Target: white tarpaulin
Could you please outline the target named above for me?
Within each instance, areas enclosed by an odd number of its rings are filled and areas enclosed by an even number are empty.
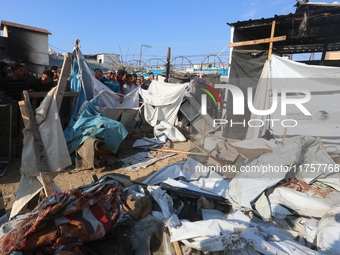
[[[299,63],[272,55],[271,65],[271,81],[272,91],[277,88],[278,92],[278,106],[276,111],[271,115],[271,119],[277,119],[281,120],[288,119],[294,119],[299,124],[295,127],[289,127],[287,131],[287,137],[299,135],[316,136],[320,136],[328,151],[340,150],[340,125],[340,102],[339,98],[340,94],[340,68],[336,67],[314,66]],[[306,98],[305,94],[300,89],[308,90],[311,94],[311,99],[302,105],[311,113],[311,116],[307,116],[297,107],[292,104],[287,105],[287,115],[282,117],[281,110],[282,89],[287,90],[287,99],[296,101],[297,99]],[[284,127],[277,120],[272,128],[276,139],[281,139],[284,132]],[[286,121],[286,125],[293,125],[294,123]]]
[[[43,101],[36,110],[36,120],[46,153],[49,166],[51,172],[55,172],[63,169],[72,164],[67,147],[59,117],[57,103],[56,104],[57,86],[48,93]],[[38,176],[38,169],[37,158],[35,155],[33,134],[30,128],[30,124],[23,130],[24,136],[23,145],[24,149],[22,155],[21,173],[26,176]]]
[[[43,142],[47,157],[47,161],[51,172],[55,172],[63,169],[72,164],[68,151],[64,136],[59,117],[57,103],[56,104],[57,86],[48,93],[41,104],[36,110],[36,121],[39,127],[39,131]],[[12,208],[10,217],[14,216],[21,211],[24,207],[43,187],[42,183],[37,177],[39,174],[38,170],[37,157],[34,147],[34,140],[32,131],[29,124],[24,128],[24,136],[22,156],[21,171],[22,175],[14,203]]]
[[[267,60],[263,68],[255,93],[253,105],[255,109],[269,109],[269,100],[265,100],[269,98],[270,94],[270,64]],[[268,121],[267,124],[262,126],[259,126],[249,127],[247,131],[246,138],[247,139],[255,139],[262,136],[267,128],[268,126]],[[268,117],[266,115],[258,116],[260,115],[251,114],[251,119],[259,119],[266,123],[265,121]]]
[[[173,142],[182,142],[186,141],[186,139],[184,135],[175,127],[172,125],[171,125],[166,121],[162,120],[159,124],[154,127],[154,132],[155,138],[161,140],[164,144],[168,138],[169,139]]]
[[[139,92],[144,101],[144,116],[147,122],[153,127],[157,125],[157,121],[166,120],[169,124],[174,126],[178,124],[177,114],[178,112],[187,88],[189,85],[188,83],[182,84],[177,84],[165,83],[153,80],[149,86],[148,90],[140,90]]]

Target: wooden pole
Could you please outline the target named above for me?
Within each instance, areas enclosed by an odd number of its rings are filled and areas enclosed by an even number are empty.
[[[187,151],[183,151],[168,149],[158,149],[150,148],[150,150],[155,151],[169,152],[176,153],[189,154],[203,156],[207,156],[210,154],[206,153],[199,153]]]
[[[46,197],[56,192],[56,190],[53,184],[53,180],[50,174],[49,164],[48,164],[46,151],[43,144],[38,125],[37,125],[34,112],[30,102],[29,96],[28,92],[25,90],[23,91],[25,106],[29,117],[30,125],[33,135],[33,142],[35,153],[37,160],[37,165],[40,177],[41,177]]]
[[[76,39],[75,45],[76,45],[79,50],[79,46],[80,40],[78,39]],[[77,51],[78,50],[74,51],[74,56],[78,61]]]
[[[321,147],[327,152],[325,147],[320,137],[317,137],[317,140]]]
[[[286,137],[287,131],[287,127],[285,127],[283,137],[282,142],[283,144]]]
[[[204,120],[204,126],[203,131],[202,144],[202,148],[204,148],[205,138],[206,130],[207,122],[205,118]]]
[[[64,55],[64,60],[62,68],[60,77],[58,82],[57,89],[57,101],[58,111],[59,111],[61,106],[65,90],[67,82],[70,72],[72,64],[72,57],[70,53],[67,53],[67,55]]]
[[[171,53],[171,49],[172,48],[168,47],[167,59],[166,74],[165,82],[169,83],[167,82],[169,82],[170,70],[170,61]]]
[[[271,40],[274,38],[275,30],[276,21],[275,20],[272,22],[271,35]],[[271,41],[269,47],[268,60],[269,61],[271,61],[272,50],[273,46],[273,41]]]

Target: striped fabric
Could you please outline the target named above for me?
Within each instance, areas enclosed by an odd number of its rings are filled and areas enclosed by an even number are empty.
[[[104,237],[112,227],[119,215],[118,204],[122,195],[122,189],[109,184],[105,184],[89,194],[82,194],[78,189],[70,190],[64,193],[55,194],[49,198],[45,204],[31,213],[14,228],[0,239],[0,255],[7,254],[13,251],[36,251],[40,249],[53,253],[64,252],[69,252],[66,254],[82,254],[82,250],[81,245],[85,242],[95,240]]]

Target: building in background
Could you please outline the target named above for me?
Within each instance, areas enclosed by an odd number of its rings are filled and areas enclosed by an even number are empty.
[[[5,21],[1,21],[0,29],[3,31],[3,35],[0,39],[0,60],[7,60],[17,62],[24,62],[29,64],[31,71],[37,73],[41,73],[45,70],[45,66],[49,66],[48,36],[52,34],[48,30],[16,23]]]

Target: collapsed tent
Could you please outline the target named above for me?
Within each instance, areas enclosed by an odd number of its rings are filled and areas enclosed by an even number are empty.
[[[144,118],[150,125],[154,127],[161,122],[165,122],[159,129],[158,136],[165,132],[165,137],[178,141],[183,141],[186,139],[173,127],[178,124],[177,114],[187,88],[189,84],[173,84],[154,81],[149,86],[148,90],[144,90],[139,87],[135,89],[128,94],[123,96],[123,102],[121,102],[122,95],[118,95],[101,82],[94,77],[86,61],[79,48],[77,46],[74,51],[76,57],[73,62],[72,73],[71,90],[80,92],[75,109],[69,124],[64,133],[70,154],[89,137],[102,138],[105,142],[108,149],[115,153],[127,134],[127,129],[135,126],[137,120],[139,120],[139,113],[141,108],[139,105],[139,95],[144,101]]]

